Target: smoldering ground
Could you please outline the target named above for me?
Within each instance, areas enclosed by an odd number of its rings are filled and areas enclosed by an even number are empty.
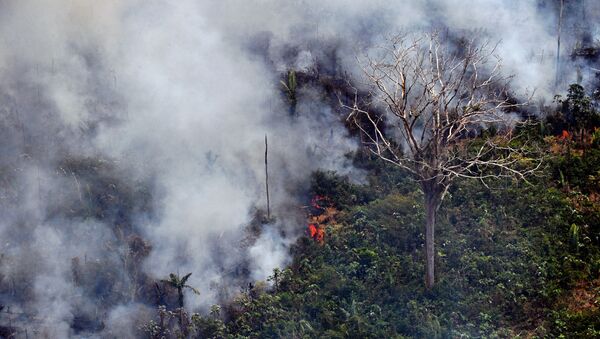
[[[540,96],[551,96],[555,73],[556,7],[542,2],[507,0],[463,1],[427,0],[392,3],[385,1],[177,1],[80,2],[48,1],[0,1],[0,104],[2,149],[0,153],[1,194],[0,303],[13,311],[12,325],[57,338],[93,333],[131,338],[157,302],[153,282],[173,272],[194,272],[189,282],[203,293],[186,299],[186,308],[198,310],[234,295],[247,280],[264,279],[289,260],[287,248],[303,230],[303,213],[297,208],[311,172],[321,167],[360,177],[344,155],[359,146],[343,126],[343,115],[322,87],[305,83],[299,87],[294,115],[280,82],[291,68],[307,78],[320,76],[341,77],[359,75],[355,60],[356,51],[376,45],[387,35],[401,30],[440,29],[467,35],[475,31],[501,42],[498,52],[517,89],[537,89]],[[269,137],[269,174],[274,222],[261,227],[253,238],[244,231],[264,204],[264,135]],[[586,2],[588,17],[598,15],[597,5]],[[572,23],[582,14],[573,10],[567,14]],[[564,83],[571,77],[565,60]],[[564,49],[569,49],[569,34],[565,34]],[[595,37],[597,27],[585,27]]]

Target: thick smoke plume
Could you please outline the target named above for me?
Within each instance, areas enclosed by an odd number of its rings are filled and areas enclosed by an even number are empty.
[[[360,179],[361,172],[353,169],[344,155],[356,149],[358,142],[349,136],[333,100],[316,85],[299,85],[297,106],[293,112],[280,82],[290,69],[305,76],[353,77],[359,74],[355,60],[357,52],[377,45],[389,34],[409,30],[443,30],[456,37],[481,35],[500,43],[496,53],[504,60],[504,72],[514,75],[514,92],[536,91],[539,99],[552,98],[556,72],[556,2],[506,0],[458,1],[451,0],[387,1],[191,1],[122,1],[0,0],[0,214],[0,304],[11,312],[0,313],[0,326],[10,317],[13,326],[51,337],[69,337],[92,333],[131,338],[158,301],[152,282],[174,273],[194,272],[189,282],[203,293],[186,299],[186,308],[200,311],[235,294],[248,281],[265,280],[275,268],[288,263],[288,247],[305,229],[301,205],[311,171],[319,169],[334,170]],[[562,84],[577,79],[569,66],[594,67],[586,61],[570,60],[568,54],[583,33],[594,39],[599,27],[572,27],[586,14],[586,22],[597,22],[598,4],[588,1],[567,11],[563,41],[564,60],[559,63]],[[268,221],[260,216],[265,207],[264,176],[264,134],[269,138],[269,173],[274,220]]]

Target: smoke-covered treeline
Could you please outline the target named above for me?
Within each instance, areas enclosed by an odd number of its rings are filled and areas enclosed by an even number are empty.
[[[160,295],[156,282],[174,272],[193,273],[188,283],[202,292],[185,300],[187,309],[204,311],[211,304],[229,299],[249,282],[266,279],[274,269],[289,263],[288,248],[304,230],[302,207],[310,173],[318,169],[334,170],[360,181],[362,174],[345,155],[357,149],[360,140],[349,133],[335,95],[314,79],[359,81],[355,55],[382,42],[386,36],[400,31],[437,30],[445,32],[449,40],[480,36],[499,43],[497,52],[503,61],[503,73],[515,75],[512,81],[515,97],[536,93],[535,100],[550,101],[557,88],[575,81],[595,83],[597,71],[595,55],[575,53],[596,44],[600,5],[593,1],[568,1],[565,9],[560,60],[556,60],[558,1],[481,0],[357,1],[192,1],[126,1],[0,0],[0,304],[11,319],[11,326],[36,331],[36,336],[58,338],[94,335],[124,338],[135,336],[137,326],[151,315]],[[265,219],[264,136],[269,137],[269,180],[273,219]],[[293,110],[280,80],[286,81],[290,70],[300,78]]]

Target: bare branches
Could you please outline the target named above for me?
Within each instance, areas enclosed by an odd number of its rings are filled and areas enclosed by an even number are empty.
[[[406,170],[419,182],[423,191],[426,216],[425,237],[426,270],[425,283],[427,288],[433,287],[435,279],[434,269],[435,263],[434,237],[437,212],[453,180],[457,178],[477,179],[487,186],[486,180],[496,178],[515,178],[524,180],[541,166],[542,162],[529,149],[523,138],[518,138],[514,127],[523,122],[515,122],[513,111],[522,105],[511,100],[507,89],[510,78],[501,75],[501,61],[495,53],[496,46],[486,42],[479,44],[472,40],[453,45],[443,44],[437,34],[427,34],[422,36],[402,35],[391,38],[388,44],[359,59],[368,91],[363,95],[355,91],[354,100],[349,102],[340,101],[341,105],[350,111],[348,118],[358,127],[369,150],[380,159]]]
[[[510,146],[517,136],[511,132],[518,123],[510,113],[526,103],[515,103],[508,94],[508,84],[511,78],[501,75],[501,60],[495,53],[497,46],[486,42],[465,41],[459,46],[444,45],[437,34],[419,35],[399,35],[390,39],[388,45],[379,48],[373,53],[358,58],[368,90],[368,102],[359,102],[357,93],[352,103],[339,101],[350,113],[348,119],[356,124],[365,137],[365,142],[373,154],[408,171],[419,181],[433,181],[445,188],[456,177],[471,178],[483,180],[494,177],[513,177],[524,179],[540,167],[541,161],[525,151],[525,146]],[[500,129],[500,133],[489,139],[473,138],[483,130],[493,126]]]

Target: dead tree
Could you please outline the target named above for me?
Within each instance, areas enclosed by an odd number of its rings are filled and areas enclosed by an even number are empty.
[[[564,0],[560,0],[559,14],[558,18],[557,33],[557,50],[556,54],[555,85],[555,89],[558,87],[560,79],[560,58],[561,38],[562,28],[563,16],[564,4]]]
[[[508,78],[500,74],[501,62],[494,52],[495,46],[468,40],[459,45],[446,46],[437,34],[417,35],[401,35],[390,39],[388,44],[358,59],[364,75],[364,88],[348,101],[340,100],[342,106],[350,110],[349,117],[362,132],[364,141],[371,152],[381,159],[405,170],[419,183],[424,195],[424,205],[426,214],[425,241],[426,272],[425,277],[426,288],[434,285],[434,234],[437,212],[453,180],[457,178],[474,178],[485,182],[493,178],[510,177],[523,179],[539,167],[542,161],[531,157],[524,147],[513,147],[511,142],[516,136],[513,132],[514,125],[518,124],[509,112],[522,105],[507,97]],[[482,129],[495,126],[500,132],[491,137],[485,138],[480,137]]]
[[[267,212],[267,221],[269,222],[271,221],[270,212],[270,204],[269,189],[268,168],[268,143],[267,136],[265,133],[265,180],[266,192]]]

